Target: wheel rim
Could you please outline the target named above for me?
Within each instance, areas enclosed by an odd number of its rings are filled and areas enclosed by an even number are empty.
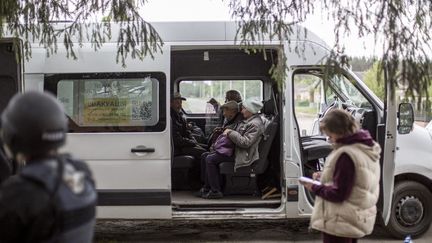
[[[406,196],[402,198],[401,198],[397,204],[396,207],[396,217],[399,223],[404,226],[414,226],[418,224],[422,219],[424,214],[424,207],[420,199],[414,196]]]

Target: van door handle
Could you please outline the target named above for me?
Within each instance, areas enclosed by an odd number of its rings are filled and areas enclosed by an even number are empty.
[[[136,147],[131,149],[131,152],[134,153],[151,153],[155,152],[155,148],[152,148],[141,145],[140,145]]]

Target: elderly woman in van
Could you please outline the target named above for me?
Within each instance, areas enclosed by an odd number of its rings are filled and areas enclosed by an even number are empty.
[[[259,158],[258,150],[258,146],[264,131],[264,124],[259,114],[258,114],[263,106],[262,102],[255,98],[251,98],[243,101],[241,112],[244,119],[240,122],[235,130],[226,128],[221,136],[226,136],[235,146],[234,158],[230,157],[221,157],[216,154],[215,156],[206,156],[206,184],[200,191],[200,196],[207,199],[216,199],[224,197],[221,191],[220,174],[218,165],[223,162],[235,161],[234,169],[237,169],[241,167],[248,166]]]
[[[327,158],[325,167],[322,173],[314,173],[314,179],[320,179],[321,185],[300,181],[307,189],[315,193],[316,197],[310,224],[312,228],[323,232],[323,243],[356,242],[360,238],[372,232],[374,226],[376,214],[376,205],[379,194],[380,166],[379,160],[381,148],[371,137],[369,132],[359,129],[355,120],[347,111],[336,109],[327,113],[320,124],[320,128],[329,138],[334,145],[334,149]]]

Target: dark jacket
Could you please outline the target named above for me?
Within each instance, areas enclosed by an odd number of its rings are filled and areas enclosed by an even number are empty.
[[[174,147],[176,150],[185,147],[193,147],[197,145],[196,141],[192,136],[191,132],[187,126],[187,123],[182,114],[177,112],[171,108],[171,112],[172,130],[173,139]]]
[[[243,113],[239,112],[230,120],[226,120],[223,125],[222,128],[223,129],[214,129],[212,133],[210,134],[208,142],[208,146],[211,147],[215,142],[218,137],[222,134],[224,130],[228,128],[229,129],[236,130],[239,123],[244,119],[242,114]]]
[[[74,160],[66,162],[60,162],[56,157],[35,162],[29,162],[18,175],[12,176],[2,184],[0,194],[0,242],[92,242],[93,226],[95,218],[96,194],[90,171],[84,162]],[[64,181],[73,179],[72,185],[76,185],[83,189],[78,192],[71,192],[76,188]],[[63,177],[58,177],[59,162],[63,164]],[[83,180],[78,179],[75,172],[82,176]]]
[[[0,184],[12,175],[14,170],[13,166],[12,161],[8,159],[4,150],[3,149],[3,143],[0,138]]]

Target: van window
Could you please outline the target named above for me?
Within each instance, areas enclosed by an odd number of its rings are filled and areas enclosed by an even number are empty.
[[[330,79],[330,83],[341,95],[345,96],[345,101],[350,105],[352,105],[356,107],[363,108],[373,109],[372,105],[354,85],[351,80],[342,75],[335,75]]]
[[[359,124],[365,129],[369,130],[373,135],[375,124],[372,105],[354,84],[352,81],[343,75],[335,75],[327,77],[323,74],[321,70],[303,70],[294,74],[294,89],[295,113],[299,128],[302,136],[315,135],[320,134],[319,127],[319,119],[330,106],[342,108],[351,113]]]
[[[330,87],[326,85],[321,77],[310,74],[294,74],[294,100],[296,117],[302,136],[317,135],[319,134],[319,132],[317,120],[320,114],[326,107],[334,102],[336,95]]]
[[[166,114],[159,109],[165,106],[160,102],[165,100],[160,94],[161,75],[146,75],[140,74],[134,75],[108,74],[102,75],[98,74],[94,75],[77,75],[58,75],[45,77],[46,87],[50,91],[55,93],[60,102],[64,105],[65,111],[69,119],[69,130],[72,132],[95,132],[148,131],[161,126],[161,114]]]
[[[215,108],[208,102],[212,97],[220,104],[225,103],[225,92],[229,90],[236,90],[240,92],[243,100],[244,100],[250,97],[257,97],[262,100],[263,98],[263,84],[261,80],[184,80],[180,82],[179,90],[183,96],[187,98],[187,100],[183,102],[183,108],[186,113],[191,114],[212,114],[216,113]]]

